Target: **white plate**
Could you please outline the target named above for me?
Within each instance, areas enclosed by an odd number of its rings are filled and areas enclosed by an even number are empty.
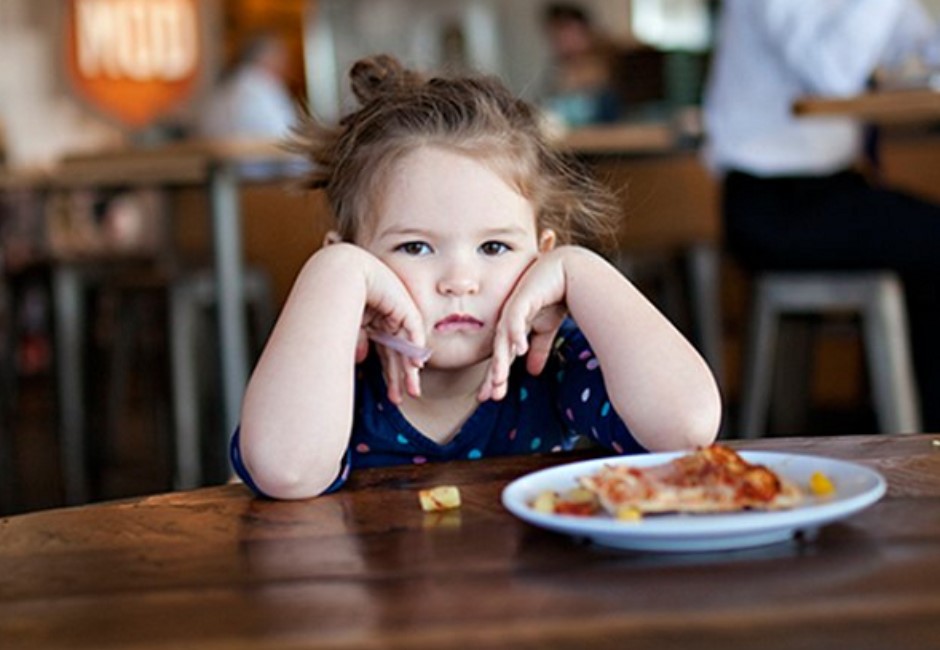
[[[604,515],[585,517],[539,513],[529,506],[536,495],[545,490],[564,491],[576,486],[578,477],[593,473],[604,465],[628,464],[639,467],[661,464],[682,454],[664,453],[603,458],[567,464],[531,473],[513,481],[502,492],[502,501],[505,507],[517,517],[536,526],[590,540],[598,544],[625,549],[681,552],[729,550],[761,546],[791,540],[798,532],[809,533],[826,524],[844,518],[869,506],[882,497],[886,490],[886,482],[878,472],[854,463],[822,457],[779,453],[741,451],[741,456],[748,461],[766,466],[808,491],[808,481],[813,472],[822,471],[835,485],[835,495],[828,498],[807,497],[804,503],[793,509],[767,512],[751,511],[725,514],[683,515],[678,514],[649,516],[635,522],[618,521]]]

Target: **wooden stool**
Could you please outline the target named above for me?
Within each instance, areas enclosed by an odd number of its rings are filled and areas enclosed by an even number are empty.
[[[766,272],[756,277],[748,346],[746,352],[738,436],[746,438],[758,437],[764,433],[773,377],[779,320],[784,314],[824,314],[836,312],[851,312],[860,315],[872,391],[880,429],[886,433],[920,431],[919,407],[908,338],[906,310],[901,283],[894,273],[881,271],[860,272]]]

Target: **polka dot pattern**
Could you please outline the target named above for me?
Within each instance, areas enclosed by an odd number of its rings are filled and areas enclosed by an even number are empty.
[[[520,362],[514,366],[510,379],[510,391],[517,398],[485,403],[467,419],[463,427],[445,444],[437,444],[432,437],[414,429],[397,406],[387,400],[387,390],[378,359],[368,360],[356,370],[366,370],[357,380],[356,411],[351,452],[343,470],[407,463],[417,465],[454,459],[476,460],[505,454],[558,452],[574,448],[579,439],[590,438],[620,454],[636,448],[613,409],[605,390],[599,361],[572,321],[566,321],[556,340],[544,374],[531,376]]]

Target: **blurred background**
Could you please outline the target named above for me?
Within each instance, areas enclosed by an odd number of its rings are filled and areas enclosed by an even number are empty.
[[[187,165],[187,143],[283,137],[296,104],[304,104],[324,120],[334,120],[351,104],[345,73],[356,58],[386,51],[423,70],[477,70],[499,75],[518,93],[544,109],[563,146],[589,163],[621,196],[625,211],[617,262],[706,351],[720,378],[731,422],[740,394],[740,367],[749,306],[749,275],[723,252],[717,181],[701,161],[703,91],[716,41],[717,0],[583,0],[574,4],[521,0],[0,0],[0,262],[3,268],[3,369],[0,453],[0,513],[54,507],[70,501],[63,476],[61,385],[57,380],[56,304],[52,286],[58,269],[82,265],[82,299],[86,446],[81,460],[89,469],[88,501],[162,491],[180,486],[174,455],[173,369],[169,362],[168,286],[179,286],[180,272],[211,266],[212,244],[207,180],[161,182],[161,171],[142,169],[131,183],[122,156],[129,151],[166,151]],[[292,169],[245,166],[239,194],[245,264],[268,289],[245,297],[252,309],[250,356],[258,353],[266,332],[265,308],[276,314],[304,260],[318,247],[330,220],[320,196],[289,191]],[[799,404],[771,419],[770,435],[872,431],[876,428],[860,338],[850,319],[835,320],[816,346]],[[940,200],[940,135],[937,120],[892,126],[883,141],[884,170],[893,183]],[[197,346],[201,369],[193,395],[199,405],[200,485],[228,479],[215,347],[211,309],[199,314],[204,324]],[[709,344],[696,295],[695,259],[702,250],[716,256],[718,272],[711,315],[719,325]],[[116,169],[114,182],[82,181],[80,166],[103,159]],[[923,3],[940,15],[940,0]]]

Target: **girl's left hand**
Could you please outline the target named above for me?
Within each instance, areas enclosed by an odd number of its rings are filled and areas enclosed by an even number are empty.
[[[494,347],[489,369],[478,394],[478,400],[483,401],[488,399],[501,400],[507,393],[510,368],[515,357],[528,354],[526,365],[528,372],[536,376],[543,370],[550,354],[556,334],[567,314],[565,303],[567,284],[564,262],[567,247],[562,247],[542,255],[527,269],[502,307],[500,319],[496,327],[494,338]]]

